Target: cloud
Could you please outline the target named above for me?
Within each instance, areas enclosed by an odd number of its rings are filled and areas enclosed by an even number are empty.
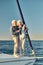
[[[12,40],[12,37],[10,36],[2,36],[1,35],[0,40]]]
[[[30,35],[30,39],[33,40],[43,40],[43,34],[28,34]],[[0,36],[0,40],[12,40],[12,36]]]
[[[30,35],[30,38],[33,40],[43,40],[43,34],[34,34]]]

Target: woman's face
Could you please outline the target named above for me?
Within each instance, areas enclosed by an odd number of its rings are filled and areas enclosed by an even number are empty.
[[[22,27],[22,23],[20,21],[19,26]]]

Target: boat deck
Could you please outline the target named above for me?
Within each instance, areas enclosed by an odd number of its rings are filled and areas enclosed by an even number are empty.
[[[25,56],[17,58],[14,58],[14,56],[5,54],[0,54],[0,65],[33,65],[36,59],[35,57],[29,57]]]

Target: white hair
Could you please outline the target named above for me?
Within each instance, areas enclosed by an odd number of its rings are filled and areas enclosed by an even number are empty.
[[[12,20],[11,24],[12,23],[13,25],[16,20]]]

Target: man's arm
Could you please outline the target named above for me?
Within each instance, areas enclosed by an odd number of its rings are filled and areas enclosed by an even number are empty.
[[[13,33],[15,34],[20,32],[20,30],[19,30],[18,30]]]

